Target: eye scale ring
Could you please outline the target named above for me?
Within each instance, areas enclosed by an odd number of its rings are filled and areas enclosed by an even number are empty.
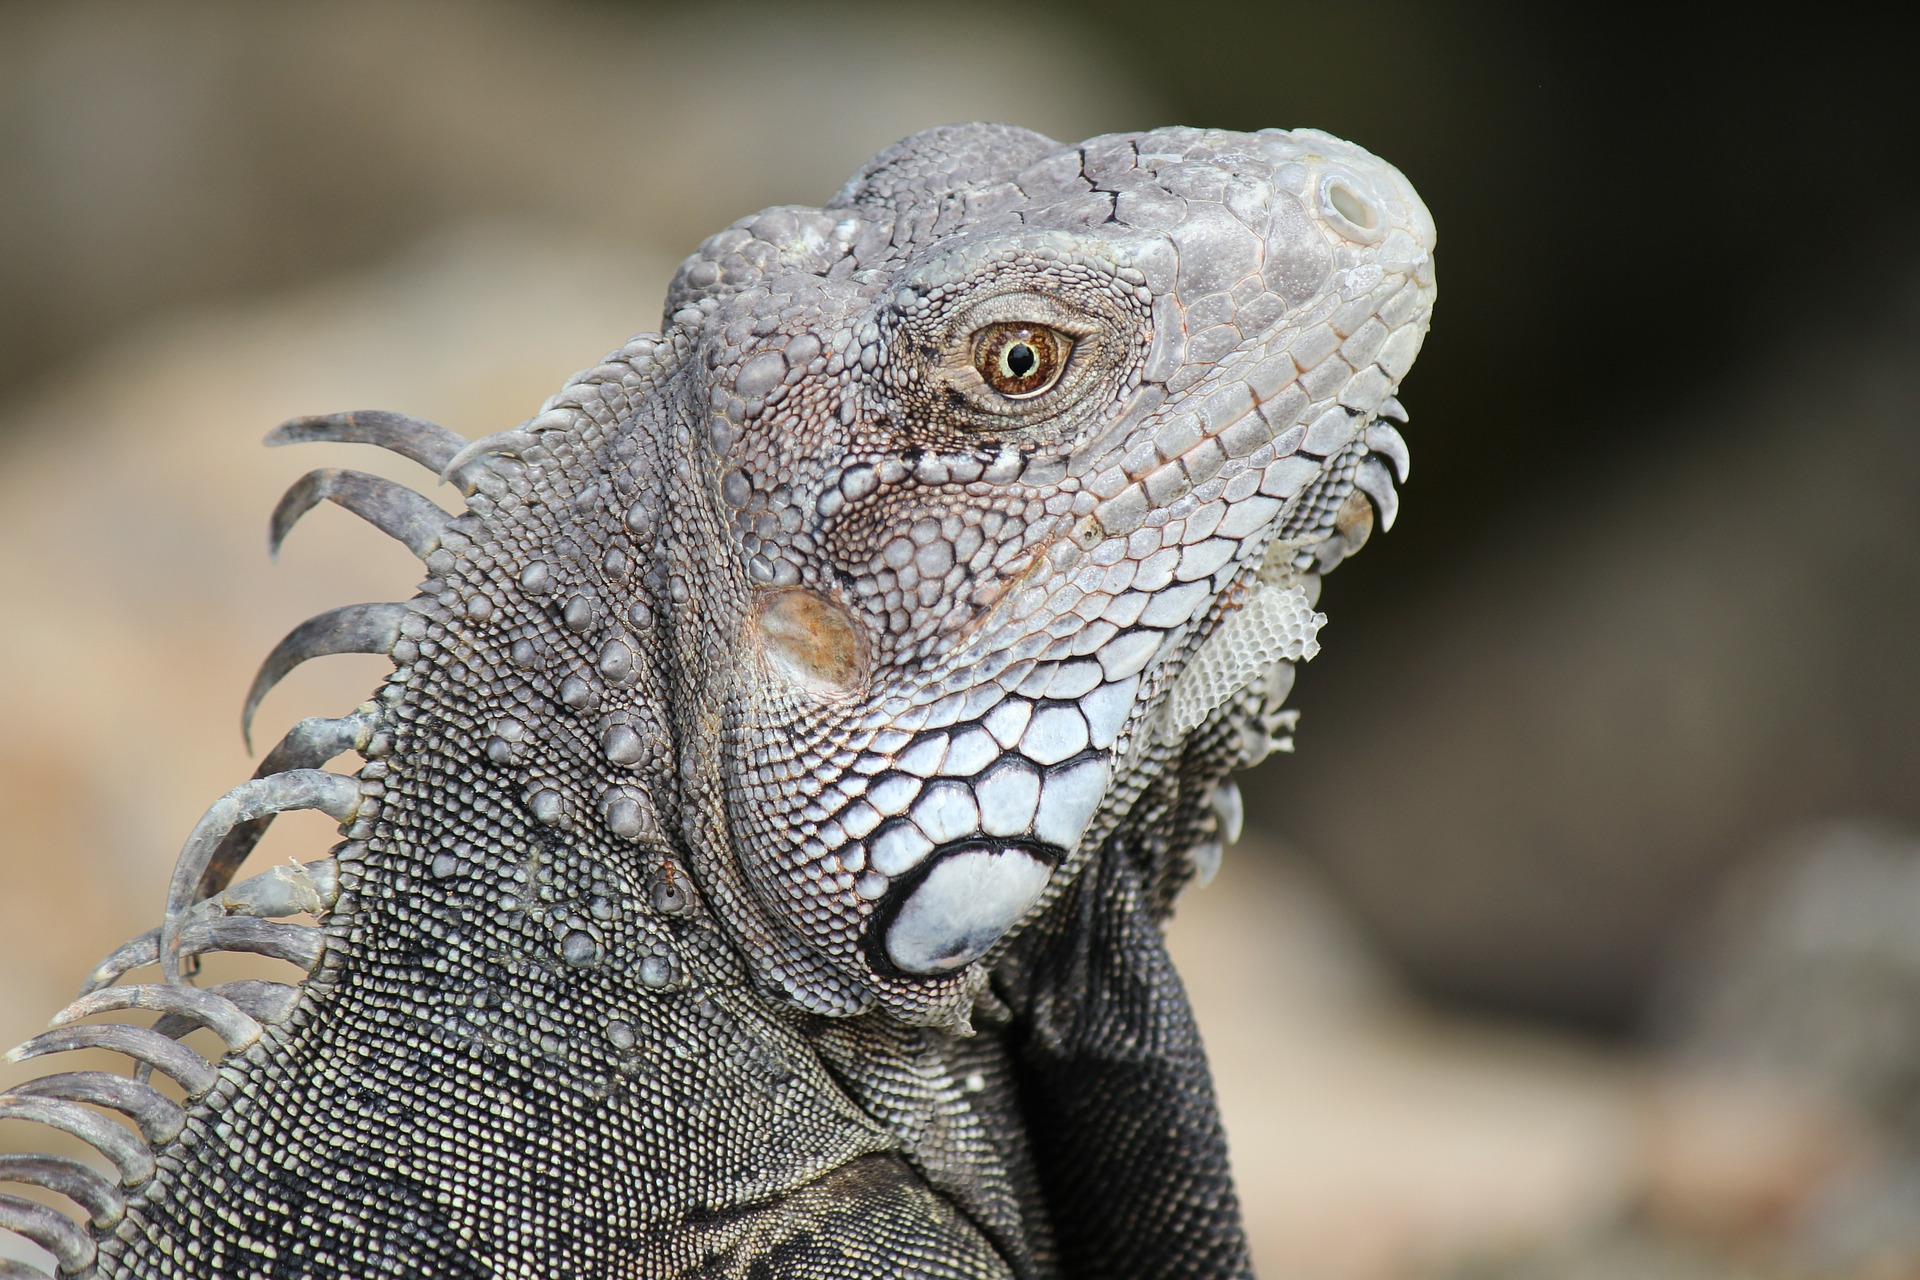
[[[1059,381],[1074,346],[1073,337],[1040,323],[1007,322],[990,325],[974,334],[972,355],[974,367],[989,387],[1010,399],[1029,399],[1047,392]]]

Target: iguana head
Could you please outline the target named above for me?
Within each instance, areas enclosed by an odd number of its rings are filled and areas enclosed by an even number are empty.
[[[963,126],[922,133],[878,155],[825,208],[772,208],[713,237],[682,267],[668,298],[666,346],[636,431],[658,433],[657,568],[645,612],[664,628],[679,767],[679,824],[696,872],[765,978],[807,1009],[850,1014],[877,1004],[912,1022],[962,1019],[982,960],[1096,850],[1180,740],[1284,661],[1312,654],[1311,572],[1364,538],[1372,514],[1356,483],[1390,505],[1392,482],[1363,440],[1417,353],[1432,309],[1434,225],[1398,172],[1356,147],[1316,132],[1242,134],[1175,128],[1066,146],[1013,127]]]

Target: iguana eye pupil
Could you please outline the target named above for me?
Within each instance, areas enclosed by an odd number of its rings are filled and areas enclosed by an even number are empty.
[[[1058,382],[1074,344],[1070,336],[1044,325],[1024,323],[1000,323],[983,328],[974,338],[974,365],[989,387],[1012,400],[1030,398],[1046,392]]]

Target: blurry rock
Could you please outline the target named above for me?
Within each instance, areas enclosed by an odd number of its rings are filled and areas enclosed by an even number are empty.
[[[1856,1126],[1837,1119],[1824,1127],[1830,1147],[1862,1150],[1870,1137],[1878,1158],[1841,1161],[1794,1208],[1794,1245],[1824,1275],[1894,1261],[1920,1275],[1920,840],[1884,827],[1834,824],[1800,831],[1782,840],[1732,880],[1706,924],[1684,949],[1658,1008],[1657,1031],[1675,1058],[1697,1071],[1737,1074],[1782,1096],[1790,1093],[1859,1119]]]
[[[1594,1230],[1618,1217],[1638,1197],[1645,1142],[1636,1071],[1626,1061],[1580,1044],[1533,1032],[1437,1017],[1401,995],[1305,866],[1252,837],[1230,851],[1215,883],[1186,893],[1169,933],[1170,945],[1196,1007],[1215,1072],[1259,1273],[1271,1280],[1382,1280],[1439,1274],[1465,1258],[1509,1254]]]
[[[1835,824],[1798,832],[1782,840],[1732,881],[1706,923],[1682,951],[1657,1011],[1656,1032],[1684,1060],[1772,1075],[1847,1102],[1869,1115],[1886,1139],[1920,1152],[1920,839],[1872,826]]]
[[[1809,1222],[1840,1181],[1874,1167],[1877,1152],[1862,1117],[1842,1100],[1798,1082],[1740,1064],[1699,1065],[1658,1074],[1648,1088],[1646,1172],[1638,1208],[1645,1223],[1660,1231],[1749,1252],[1780,1252]]]
[[[1250,812],[1321,860],[1363,923],[1423,990],[1521,1010],[1627,1025],[1638,1017],[1665,951],[1704,909],[1721,874],[1782,828],[1860,811],[1920,825],[1920,661],[1920,306],[1920,279],[1892,277],[1876,307],[1819,328],[1785,334],[1734,382],[1644,410],[1672,423],[1660,448],[1623,453],[1609,472],[1513,495],[1504,537],[1406,597],[1343,613],[1342,577],[1367,573],[1365,556],[1328,581],[1323,652],[1298,683],[1299,755],[1275,760],[1244,787]],[[1420,506],[1420,456],[1451,445],[1422,433],[1415,386],[1409,514]],[[1558,430],[1552,409],[1502,404],[1491,386],[1485,412],[1533,414],[1539,433]],[[1632,368],[1604,368],[1594,378],[1632,378]]]
[[[772,203],[817,202],[878,147],[919,128],[966,119],[1005,119],[1074,139],[1152,120],[1133,90],[1100,68],[1087,38],[1036,7],[976,6],[962,22],[948,9],[726,3],[684,7],[490,0],[349,0],[321,5],[260,5],[238,0],[23,0],[0,8],[0,388],[19,381],[129,321],[168,307],[296,281],[385,257],[438,224],[485,215],[542,218],[608,242],[664,246],[675,259],[732,221]],[[653,298],[631,327],[651,327],[660,301]]]

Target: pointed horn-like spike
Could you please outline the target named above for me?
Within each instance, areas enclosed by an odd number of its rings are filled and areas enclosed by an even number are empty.
[[[115,983],[129,971],[158,963],[160,930],[155,928],[121,945],[101,961],[87,976],[79,994],[85,996]]]
[[[0,1119],[17,1119],[44,1125],[72,1135],[104,1154],[119,1170],[122,1187],[138,1186],[152,1176],[155,1167],[153,1154],[136,1135],[125,1127],[77,1103],[56,1099],[7,1094],[0,1096]]]
[[[1239,842],[1244,826],[1244,799],[1236,783],[1229,779],[1223,781],[1210,793],[1209,804],[1216,817],[1220,835],[1225,845]]]
[[[1408,412],[1396,396],[1389,396],[1379,404],[1378,414],[1404,424],[1408,423],[1409,419]]]
[[[0,1227],[17,1233],[53,1254],[62,1277],[88,1274],[97,1256],[96,1244],[81,1226],[65,1215],[47,1206],[13,1195],[0,1193]],[[44,1280],[51,1280],[43,1273],[26,1268],[24,1264],[16,1274]]]
[[[311,973],[324,954],[325,936],[319,928],[244,917],[222,917],[190,923],[181,933],[179,953],[182,958],[216,951],[245,952],[285,960]],[[86,996],[117,983],[128,971],[159,963],[161,929],[155,928],[119,947],[91,972],[79,995]]]
[[[299,989],[293,985],[258,979],[242,979],[220,984],[211,989],[224,997],[262,1024],[274,1024],[284,1021],[290,1014],[299,996]]]
[[[463,492],[470,495],[474,486],[466,482],[462,474],[471,463],[487,455],[518,456],[518,452],[538,443],[536,435],[523,427],[514,427],[481,438],[468,443],[444,465],[441,471],[441,480],[453,484]]]
[[[0,1181],[35,1186],[62,1195],[87,1211],[95,1229],[108,1229],[124,1215],[126,1202],[121,1190],[88,1165],[69,1157],[21,1153],[0,1155]],[[0,1280],[7,1274],[0,1270]]]
[[[178,1104],[152,1088],[129,1077],[105,1071],[80,1071],[53,1074],[24,1082],[10,1091],[13,1096],[59,1099],[104,1107],[121,1112],[134,1121],[150,1146],[159,1146],[175,1138],[184,1126],[185,1112]]]
[[[407,612],[406,605],[390,601],[343,606],[305,621],[285,636],[264,661],[251,686],[244,705],[242,720],[243,735],[251,751],[251,720],[261,700],[291,669],[312,658],[337,654],[388,653],[400,636],[400,625]]]
[[[1368,496],[1378,511],[1382,530],[1391,530],[1397,516],[1398,498],[1391,473],[1385,464],[1375,457],[1369,456],[1362,461],[1356,470],[1354,479],[1355,487]]]
[[[296,769],[319,768],[345,752],[364,750],[370,740],[378,718],[371,704],[341,718],[312,717],[298,722],[265,757],[253,776],[259,778]],[[210,859],[201,882],[192,896],[198,901],[212,896],[226,887],[272,823],[273,813],[236,826],[221,842]]]
[[[402,543],[422,560],[437,545],[443,529],[454,518],[431,500],[399,483],[360,471],[330,468],[312,471],[291,486],[277,506],[270,519],[269,550],[276,559],[285,537],[297,520],[321,501],[329,500],[350,511]]]
[[[187,1019],[197,1026],[204,1026],[219,1035],[229,1052],[241,1051],[258,1040],[262,1030],[259,1023],[222,996],[208,990],[178,985],[147,984],[104,989],[81,998],[56,1014],[48,1025],[56,1028],[70,1025],[97,1014],[135,1009],[150,1010]]]
[[[195,1051],[149,1029],[125,1024],[93,1024],[46,1031],[9,1051],[0,1061],[17,1062],[57,1053],[87,1049],[101,1049],[122,1053],[173,1078],[193,1097],[210,1089],[217,1078],[216,1069]]]
[[[1410,475],[1410,452],[1404,439],[1392,423],[1376,420],[1367,427],[1364,436],[1365,441],[1371,452],[1386,458],[1392,463],[1399,482],[1405,483]]]
[[[352,818],[362,798],[357,780],[315,769],[301,769],[250,780],[233,789],[210,807],[189,837],[175,865],[160,937],[160,960],[167,983],[179,983],[179,936],[216,849],[236,825],[273,813],[307,809],[320,809],[344,824]]]
[[[466,438],[440,425],[400,413],[375,409],[295,418],[276,427],[264,440],[270,448],[292,443],[324,442],[372,444],[404,456],[440,474],[467,444]]]
[[[244,952],[284,960],[310,973],[318,966],[325,950],[325,932],[317,927],[239,916],[215,919],[190,925],[181,936],[181,956],[215,951]]]
[[[338,895],[338,863],[328,857],[311,863],[276,866],[231,887],[210,900],[204,899],[193,908],[190,918],[211,917],[223,914],[269,918],[309,914],[319,917],[330,912]]]
[[[256,777],[262,777],[292,769],[316,768],[349,751],[363,750],[368,744],[378,722],[378,714],[373,704],[367,704],[351,713],[339,718],[310,717],[297,723],[264,758]]]

